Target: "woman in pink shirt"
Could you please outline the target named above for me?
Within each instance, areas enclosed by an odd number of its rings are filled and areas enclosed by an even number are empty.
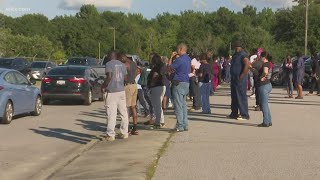
[[[218,60],[215,60],[214,64],[213,62],[213,68],[212,66],[214,74],[214,75],[212,79],[213,90],[216,91],[217,85],[218,87],[219,79],[219,64]]]

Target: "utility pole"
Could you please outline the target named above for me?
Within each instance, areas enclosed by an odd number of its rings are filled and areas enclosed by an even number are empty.
[[[99,41],[99,61],[101,61],[101,43]]]
[[[110,27],[109,29],[113,30],[113,36],[114,46],[114,50],[116,50],[116,27]]]
[[[306,0],[306,5],[305,3],[306,7],[306,11],[305,24],[305,55],[307,55],[308,43],[308,18],[309,4],[309,0]]]

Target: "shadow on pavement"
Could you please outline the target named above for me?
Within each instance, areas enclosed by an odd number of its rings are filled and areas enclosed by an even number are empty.
[[[39,129],[29,129],[31,130],[38,134],[48,137],[60,139],[72,142],[81,144],[85,144],[89,142],[93,139],[97,139],[97,137],[89,134],[81,133],[65,129],[57,128],[51,128],[43,127],[39,127]]]
[[[92,131],[96,131],[105,132],[106,130],[106,124],[104,123],[94,121],[86,120],[77,119],[75,120],[80,123],[76,123],[76,125],[82,126],[84,129]]]
[[[236,122],[224,121],[213,120],[201,119],[193,118],[189,118],[190,121],[197,121],[210,122],[214,123],[227,124],[235,125],[246,126],[257,127],[257,124],[247,123],[240,123]],[[213,115],[212,117],[214,117]]]

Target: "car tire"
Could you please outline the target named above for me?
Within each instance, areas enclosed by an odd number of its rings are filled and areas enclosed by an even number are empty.
[[[85,96],[86,99],[84,101],[84,105],[88,105],[88,106],[92,104],[92,93],[91,89],[89,90],[88,91],[86,98]]]
[[[42,104],[45,105],[49,105],[50,104],[50,100],[48,99],[42,99]]]
[[[37,96],[35,104],[35,110],[30,114],[34,116],[39,116],[41,114],[42,110],[42,100],[40,96]]]
[[[9,100],[6,105],[5,107],[5,111],[4,111],[2,120],[1,121],[2,124],[10,124],[13,118],[14,110],[13,103]]]

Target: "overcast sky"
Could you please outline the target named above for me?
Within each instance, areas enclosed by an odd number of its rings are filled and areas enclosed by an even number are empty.
[[[30,13],[39,13],[48,16],[50,19],[60,15],[69,14],[75,14],[83,4],[93,4],[101,10],[109,10],[143,14],[147,18],[154,18],[158,13],[168,12],[178,14],[182,11],[186,10],[205,11],[214,11],[221,7],[226,7],[235,11],[240,11],[245,5],[252,5],[258,8],[259,10],[265,7],[270,7],[274,9],[292,6],[292,0],[0,0],[0,12],[15,17]]]

